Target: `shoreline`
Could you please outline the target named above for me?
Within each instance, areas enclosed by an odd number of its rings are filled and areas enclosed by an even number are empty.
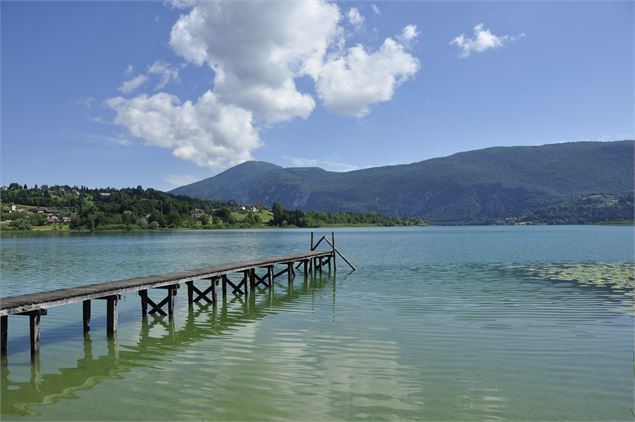
[[[556,226],[560,227],[569,226],[635,226],[635,221],[625,221],[623,222],[604,222],[588,224],[543,224],[539,223],[533,224],[446,224],[406,225],[399,225],[389,226],[365,224],[351,225],[338,224],[314,227],[282,226],[269,226],[265,225],[242,227],[210,227],[188,228],[170,228],[148,229],[103,229],[91,231],[89,230],[72,230],[66,226],[62,228],[47,228],[51,226],[35,226],[38,227],[48,227],[43,229],[22,230],[4,227],[0,229],[0,236],[4,234],[85,234],[110,233],[155,233],[176,232],[199,231],[220,231],[243,230],[261,230],[274,229],[291,230],[298,229],[302,230],[344,228],[411,228],[418,227],[422,228],[431,227],[514,227],[541,226]]]

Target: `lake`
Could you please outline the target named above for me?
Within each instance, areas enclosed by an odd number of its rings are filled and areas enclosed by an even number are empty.
[[[150,318],[142,323],[139,296],[127,295],[120,301],[118,334],[114,341],[106,341],[104,302],[94,301],[90,337],[82,336],[81,303],[53,308],[42,319],[42,342],[39,365],[30,365],[27,317],[9,317],[9,354],[1,369],[2,420],[140,420],[326,420],[361,419],[500,420],[632,420],[634,387],[633,276],[633,228],[629,226],[535,226],[527,227],[441,227],[336,229],[337,246],[359,269],[351,273],[340,259],[337,274],[327,272],[307,280],[299,272],[290,290],[282,276],[270,296],[265,290],[246,301],[235,299],[216,307],[195,305],[188,310],[185,289],[179,290],[174,320]],[[1,296],[6,296],[308,250],[309,230],[199,231],[115,234],[2,235]]]

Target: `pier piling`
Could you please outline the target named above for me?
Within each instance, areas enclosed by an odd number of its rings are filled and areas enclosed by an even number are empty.
[[[8,315],[3,315],[5,316],[0,317],[0,356],[6,356],[7,352],[8,325]]]
[[[90,299],[88,300],[84,300],[83,303],[83,332],[86,333],[90,331],[91,309],[91,301]]]

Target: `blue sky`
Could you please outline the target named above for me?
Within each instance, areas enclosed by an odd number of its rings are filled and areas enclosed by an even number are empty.
[[[124,187],[138,185],[166,189],[205,178],[246,159],[264,160],[285,166],[314,165],[338,171],[372,166],[412,162],[472,149],[502,145],[534,145],[569,141],[633,139],[633,46],[633,2],[396,2],[292,3],[296,6],[242,2],[206,3],[188,2],[1,2],[2,18],[2,182]]]

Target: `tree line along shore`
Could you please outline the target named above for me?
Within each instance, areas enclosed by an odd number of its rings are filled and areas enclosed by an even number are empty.
[[[250,204],[241,204],[235,201],[217,200],[203,200],[140,187],[119,189],[110,188],[93,189],[82,186],[29,186],[13,183],[0,189],[0,229],[5,230],[34,231],[96,231],[119,230],[204,229],[286,227],[355,226],[403,226],[426,225],[426,220],[419,218],[408,218],[386,217],[374,212],[365,213],[345,212],[308,212],[300,210],[287,210],[280,204],[273,204],[270,210],[264,203]]]

